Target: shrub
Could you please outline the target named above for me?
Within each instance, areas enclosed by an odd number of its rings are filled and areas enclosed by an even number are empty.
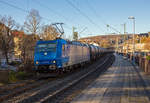
[[[10,83],[15,82],[19,80],[24,80],[30,75],[28,73],[21,71],[17,72],[11,71],[9,74],[9,78],[8,78]]]
[[[22,63],[18,61],[11,61],[13,62],[9,63],[9,65],[14,65],[12,66],[20,65]]]
[[[8,76],[8,80],[10,83],[15,82],[17,81],[16,72],[12,71],[10,71]]]
[[[26,72],[20,71],[18,73],[17,71],[16,77],[21,80],[24,80],[28,75]]]
[[[150,56],[146,56],[147,60],[150,60]]]

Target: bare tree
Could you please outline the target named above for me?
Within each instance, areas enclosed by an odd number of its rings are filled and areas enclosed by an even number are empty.
[[[12,29],[16,28],[15,27],[15,22],[12,18],[11,16],[4,16],[0,18],[0,23],[1,21],[0,28],[0,48],[6,59],[6,62],[9,63],[9,55],[13,53],[14,45],[12,31]]]
[[[25,30],[30,33],[35,35],[36,34],[37,34],[40,28],[41,18],[38,11],[34,9],[32,9],[27,17],[25,22],[24,23]]]
[[[26,62],[26,58],[28,57],[27,54],[30,54],[28,52],[32,51],[32,45],[34,40],[32,39],[31,35],[23,35],[23,38],[22,36],[21,40],[19,44],[19,47],[21,51],[21,55],[23,63],[24,62]]]
[[[37,35],[26,35],[24,34],[19,43],[19,48],[21,51],[21,59],[24,65],[24,69],[31,69],[25,66],[31,66],[32,62],[33,63],[34,49],[35,45],[37,40],[39,40],[39,36]]]
[[[52,27],[54,26],[49,25],[45,25],[44,27],[43,25],[42,32],[41,36],[43,40],[53,40],[57,38],[59,34],[56,29],[57,28]]]

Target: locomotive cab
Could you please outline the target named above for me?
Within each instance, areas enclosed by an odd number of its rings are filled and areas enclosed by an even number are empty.
[[[38,69],[43,68],[48,69],[50,65],[52,70],[54,68],[55,68],[56,63],[57,51],[57,45],[56,41],[38,41],[36,46],[35,49],[34,59],[34,63],[37,69],[38,67]]]
[[[64,62],[67,60],[61,58],[67,55],[64,54],[67,54],[62,52],[66,49],[65,48],[66,41],[65,41],[62,39],[55,39],[57,40],[43,41],[38,41],[35,48],[34,59],[34,64],[36,68],[36,69],[41,71],[42,69],[44,72],[44,69],[49,70],[55,70],[59,68],[62,68],[62,62]]]

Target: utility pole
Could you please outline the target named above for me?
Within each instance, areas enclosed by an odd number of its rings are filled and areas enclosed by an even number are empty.
[[[133,55],[133,61],[135,64],[135,56],[134,58],[135,54],[135,17],[131,16],[127,19],[132,19],[133,21],[133,38],[132,43],[133,41],[132,45],[133,43],[133,50],[132,55],[133,53],[132,57]]]
[[[124,23],[124,43],[126,39],[126,23]]]
[[[118,54],[118,50],[119,42],[118,44],[119,41],[117,36],[116,41],[116,51]]]
[[[72,28],[73,36],[73,40],[77,41],[78,39],[78,32],[75,32],[76,27],[75,29],[75,27]]]
[[[73,26],[72,29],[72,33],[74,37],[74,33],[76,28]]]
[[[126,41],[127,45],[126,48],[127,46],[126,50],[127,48],[126,52],[126,56],[128,54],[129,42],[128,38],[127,37],[126,27],[126,23],[124,23],[124,40],[128,40]],[[125,43],[125,42],[124,41],[124,43]]]
[[[126,23],[123,24],[124,25],[124,47],[125,47],[125,41],[126,41]],[[124,49],[126,49],[124,48]]]
[[[136,54],[135,53],[135,17],[133,20],[133,54]],[[134,61],[135,63],[135,59],[134,57]],[[134,56],[135,56],[136,55],[134,55]]]

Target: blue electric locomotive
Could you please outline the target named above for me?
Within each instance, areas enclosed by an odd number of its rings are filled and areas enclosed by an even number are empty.
[[[37,70],[43,70],[45,69],[50,70],[54,69],[55,70],[62,70],[67,67],[73,66],[74,65],[84,63],[90,61],[90,56],[91,58],[89,45],[80,43],[81,42],[73,42],[67,41],[63,39],[55,39],[57,40],[43,41],[41,40],[37,42],[35,49],[34,60],[35,68],[36,66]]]

